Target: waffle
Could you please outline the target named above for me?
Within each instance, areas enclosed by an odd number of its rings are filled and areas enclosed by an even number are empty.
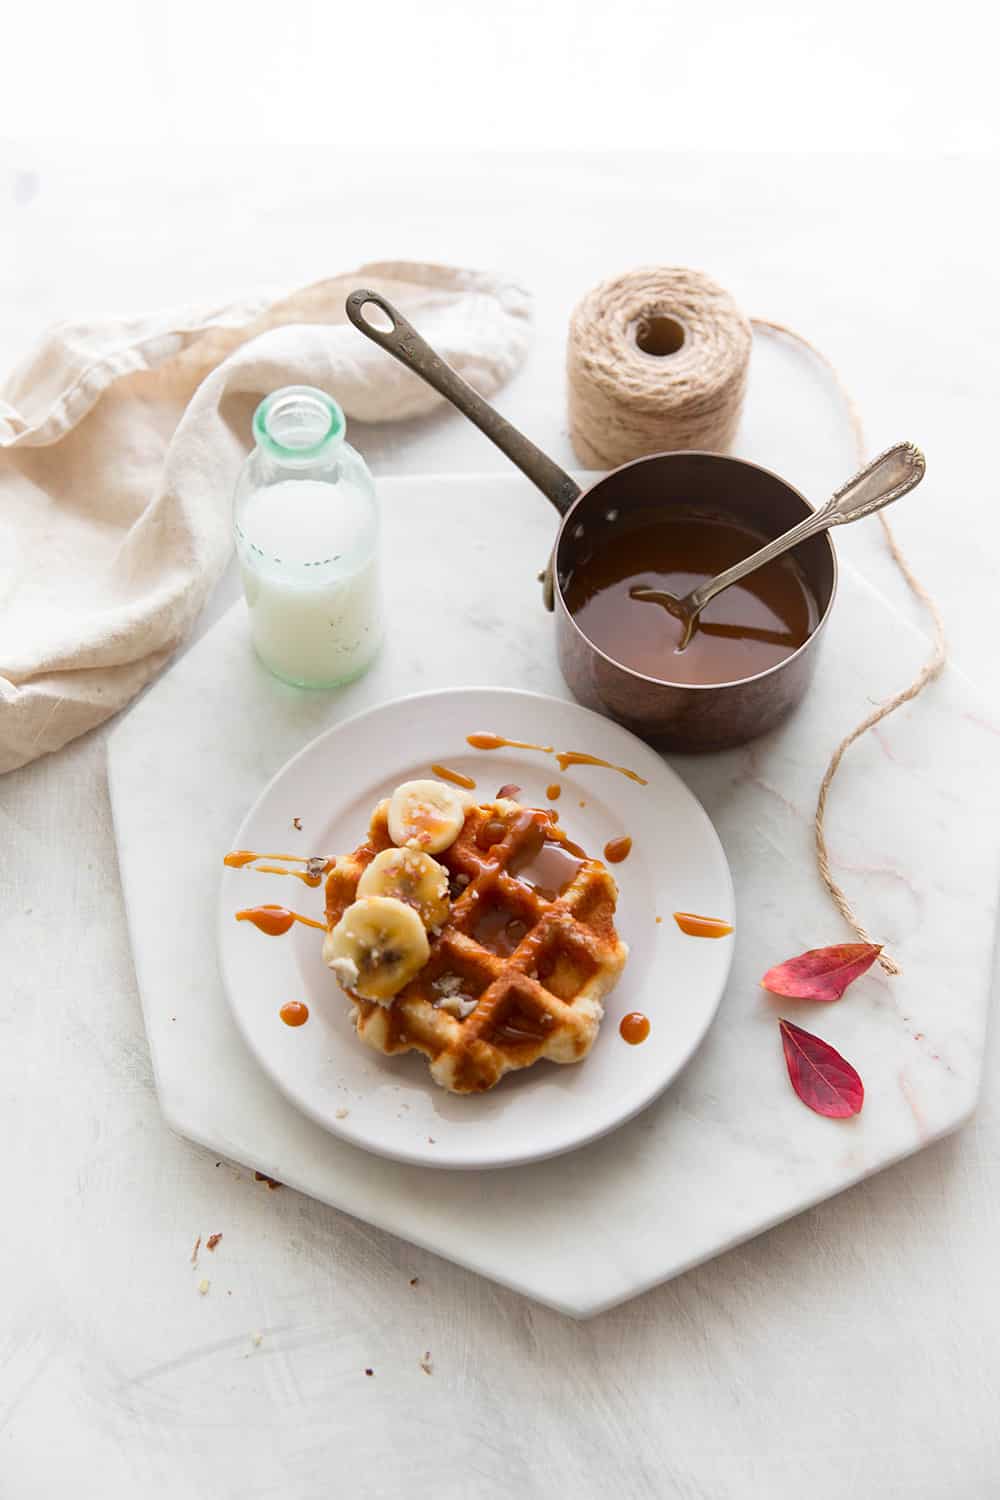
[[[613,926],[618,887],[604,865],[557,838],[549,813],[504,800],[470,807],[456,842],[435,857],[448,869],[452,901],[449,922],[430,936],[430,958],[387,1007],[350,995],[357,1034],[369,1046],[388,1055],[416,1050],[427,1056],[434,1081],[457,1094],[490,1090],[509,1071],[528,1067],[543,1057],[558,1063],[577,1063],[591,1048],[603,1016],[602,999],[616,983],[629,952]],[[375,808],[366,842],[348,856],[338,857],[326,881],[326,922],[331,929],[353,901],[363,870],[379,852],[392,846],[387,827],[388,801]]]

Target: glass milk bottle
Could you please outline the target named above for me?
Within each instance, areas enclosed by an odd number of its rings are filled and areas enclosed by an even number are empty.
[[[261,661],[279,678],[304,687],[331,687],[359,677],[370,664],[382,639],[378,575],[379,515],[373,479],[362,457],[345,441],[346,421],[339,404],[319,389],[294,385],[272,393],[259,404],[253,419],[254,448],[243,465],[234,499],[234,528],[254,646]]]

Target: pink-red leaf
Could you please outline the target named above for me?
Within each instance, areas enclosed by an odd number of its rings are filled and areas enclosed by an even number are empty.
[[[850,984],[868,970],[882,952],[882,945],[866,943],[836,945],[807,951],[770,969],[761,981],[763,987],[772,993],[790,998],[828,1002],[838,1000]]]
[[[831,1118],[847,1118],[860,1113],[864,1099],[864,1087],[858,1072],[829,1043],[782,1018],[779,1023],[787,1068],[792,1085],[799,1098],[816,1113]]]
[[[497,800],[511,799],[515,799],[521,790],[520,786],[516,784],[505,784],[499,788],[497,795]]]

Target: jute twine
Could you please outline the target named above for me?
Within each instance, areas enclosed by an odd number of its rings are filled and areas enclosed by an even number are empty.
[[[568,363],[570,435],[576,455],[588,467],[608,469],[652,453],[691,448],[727,452],[736,433],[745,392],[754,329],[794,340],[825,366],[843,402],[857,449],[859,467],[865,463],[867,446],[860,412],[832,363],[817,347],[793,329],[771,320],[745,317],[728,293],[700,272],[679,268],[647,267],[607,281],[594,288],[577,306],[570,324]],[[948,656],[943,621],[936,602],[913,573],[882,510],[876,513],[891,555],[911,592],[929,614],[933,638],[932,651],[914,679],[859,722],[833,749],[820,784],[814,819],[815,852],[820,875],[837,909],[862,942],[874,941],[833,875],[824,829],[830,787],[850,746],[902,706],[916,698],[943,669]],[[886,974],[897,975],[901,968],[885,951],[878,960]]]

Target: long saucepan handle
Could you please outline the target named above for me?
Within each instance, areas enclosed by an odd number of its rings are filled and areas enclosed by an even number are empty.
[[[349,295],[346,302],[347,315],[355,327],[437,391],[471,421],[540,489],[561,515],[565,515],[581,491],[571,477],[487,403],[453,368],[440,358],[398,310],[377,291],[359,288]],[[365,317],[364,308],[373,303],[390,319],[392,326],[388,331],[378,328]]]

